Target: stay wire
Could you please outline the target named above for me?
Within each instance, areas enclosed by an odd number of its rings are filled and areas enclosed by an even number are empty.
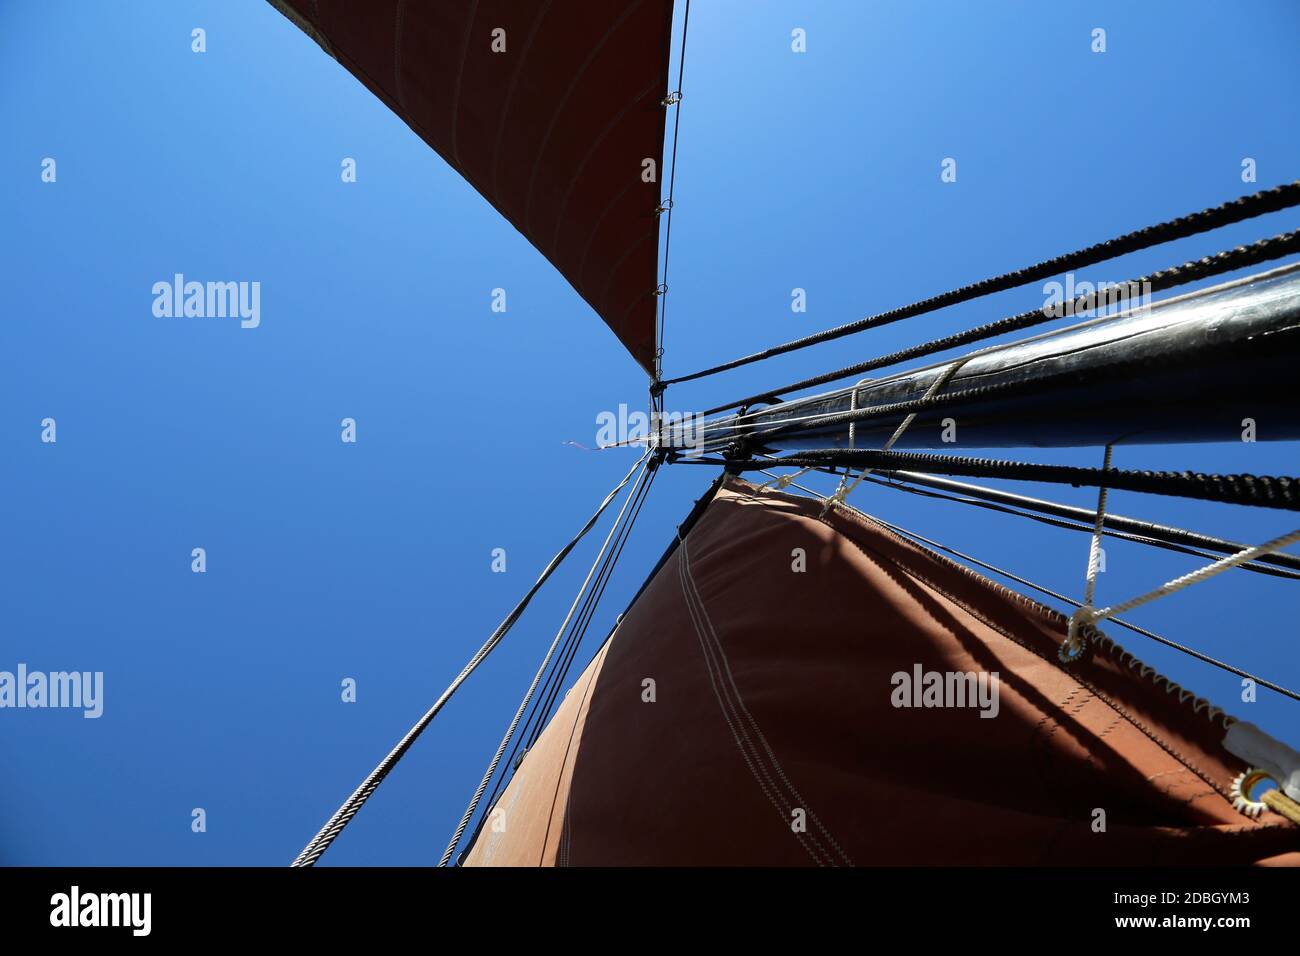
[[[1037,591],[1076,608],[1083,607],[1080,602],[953,548],[881,519],[863,515],[867,519],[898,534],[939,550]],[[1117,618],[1110,617],[1111,622],[1192,657],[1200,661],[1247,679],[1294,700],[1300,701],[1300,694],[1157,634],[1151,631]],[[821,497],[817,492],[792,482],[792,486],[814,497]]]
[[[662,360],[665,349],[666,311],[668,295],[668,272],[675,190],[675,179],[677,167],[677,154],[682,106],[687,34],[689,24],[690,0],[686,0],[683,22],[683,30],[679,58],[679,70],[671,156],[672,160],[665,227],[664,259],[661,286],[662,290],[655,361],[655,378],[662,376]]]
[[[1037,308],[859,363],[706,409],[701,415],[710,415],[852,376],[971,343],[1095,310],[1100,300],[1105,305],[1106,289],[1080,296],[1060,310]],[[1120,284],[1120,288],[1137,289],[1154,293],[1279,258],[1300,251],[1300,229],[1261,239],[1253,243],[1173,266]]]
[[[503,772],[497,776],[486,803],[482,804],[487,809],[479,818],[465,846],[473,846],[500,792],[512,777],[521,745],[526,755],[544,725],[544,718],[538,720],[538,714],[542,712],[541,700],[549,695],[552,700],[555,692],[550,689],[561,666],[560,661],[566,658],[571,664],[573,653],[569,648],[571,644],[576,648],[574,637],[580,642],[606,586],[657,473],[655,469],[650,471],[648,478],[636,488],[629,500],[634,502],[630,509],[625,509],[628,519],[619,523],[619,533],[613,548],[608,550],[603,560],[594,585],[587,590],[582,609],[573,620],[561,650],[542,687],[542,694],[534,696],[522,729],[514,738],[514,742]],[[499,753],[490,769],[493,775],[500,761]],[[441,865],[445,865],[449,857],[445,855]],[[528,729],[535,724],[531,737]],[[454,854],[454,847],[458,842],[448,849]]]
[[[459,842],[506,750],[562,638],[566,632],[583,598],[610,550],[610,546],[622,524],[623,518],[653,466],[643,457],[637,480],[619,512],[573,602],[545,655],[481,781],[474,793],[438,865],[444,867],[452,857]]]
[[[505,636],[552,573],[591,529],[613,500],[631,480],[649,457],[648,449],[602,502],[580,530],[552,559],[533,585],[430,708],[408,731],[335,812],[289,866],[294,867],[313,866],[331,845],[457,690]]]
[[[1074,252],[1062,255],[834,328],[810,335],[699,371],[668,380],[665,384],[676,384],[701,378],[912,317],[1094,264],[1174,240],[1188,237],[1300,204],[1300,180],[1232,200],[1223,204],[1147,227]]]
[[[880,479],[868,476],[866,480],[880,486],[924,497],[945,500],[1031,520],[1048,526],[1091,534],[1094,529],[1087,525],[1056,517],[1036,514],[1000,504],[920,488],[894,480]],[[1213,560],[1215,555],[1190,546],[1160,540],[1135,533],[1117,530],[1108,527],[1102,531],[1105,536],[1197,557]],[[1252,563],[1240,565],[1243,570],[1294,580],[1300,580],[1300,573],[1290,570]]]

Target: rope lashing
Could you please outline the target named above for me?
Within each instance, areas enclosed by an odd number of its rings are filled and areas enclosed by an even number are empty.
[[[1105,482],[1105,473],[1111,470],[1113,444],[1107,444],[1104,451],[1101,482],[1099,486],[1095,523],[1090,545],[1083,604],[1084,609],[1093,609],[1097,577],[1099,572],[1108,488]],[[1070,617],[1066,640],[1059,649],[1058,656],[1063,663],[1071,663],[1083,656],[1086,638],[1080,634],[1078,615],[1074,614]]]
[[[1178,592],[1216,576],[1240,564],[1279,550],[1300,540],[1300,529],[1266,542],[1244,550],[1174,579],[1153,590],[1120,603],[1101,609],[1081,607],[1072,614],[1072,623],[1093,625],[1098,622]]]
[[[823,517],[833,506],[843,505],[849,493],[853,491],[873,469],[866,466],[851,484],[846,484],[848,476],[847,471],[833,494],[824,501],[822,512]],[[967,356],[952,363],[937,377],[922,398],[931,399],[946,386],[956,373],[972,356]],[[890,452],[892,448],[917,417],[918,412],[913,412],[905,417],[882,448],[882,452]],[[850,422],[850,433],[852,437],[854,423]],[[853,397],[856,406],[856,385]],[[850,441],[850,448],[854,447]]]
[[[1066,254],[850,323],[814,334],[706,369],[668,380],[668,384],[686,382],[880,326],[1023,285],[1167,242],[1205,232],[1300,204],[1300,180],[1242,197],[1217,206],[1148,227]]]
[[[596,523],[608,506],[642,466],[649,456],[648,450],[632,467],[621,481],[605,498],[591,517],[570,542],[556,554],[530,589],[475,654],[432,706],[411,728],[335,812],[290,865],[294,867],[313,866],[326,851],[457,690],[505,636],[552,573]]]

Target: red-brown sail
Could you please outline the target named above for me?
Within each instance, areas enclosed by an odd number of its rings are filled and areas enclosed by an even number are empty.
[[[1272,812],[1255,821],[1234,810],[1229,790],[1244,765],[1222,747],[1227,716],[1162,679],[1103,637],[1084,661],[1065,667],[1057,659],[1066,619],[841,508],[822,518],[817,502],[756,489],[732,478],[659,571],[568,695],[492,811],[465,860],[466,865],[577,865],[1114,864],[1300,863],[1300,829]],[[899,674],[914,675],[997,673],[997,715],[973,706],[901,706]]]
[[[610,327],[646,371],[654,368],[658,239],[659,167],[662,159],[672,10],[672,0],[534,0],[442,0],[428,3],[399,0],[272,0],[273,4],[311,36],[411,127],[545,255]]]

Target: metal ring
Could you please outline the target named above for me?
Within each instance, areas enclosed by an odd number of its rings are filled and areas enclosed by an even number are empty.
[[[1253,819],[1269,808],[1264,802],[1252,798],[1251,793],[1257,785],[1265,781],[1270,781],[1276,786],[1281,786],[1272,773],[1256,768],[1250,768],[1235,778],[1230,791],[1235,809]]]

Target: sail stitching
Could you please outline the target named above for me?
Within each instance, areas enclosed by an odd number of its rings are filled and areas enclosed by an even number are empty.
[[[763,746],[777,773],[795,799],[799,801],[799,805],[806,807],[806,801],[789,780],[757,723],[745,706],[743,698],[734,680],[727,657],[690,572],[689,553],[684,551],[687,581],[691,587],[698,610],[712,638],[720,664],[720,670],[728,680],[739,706],[740,713],[747,719],[755,734]],[[853,864],[812,810],[808,809],[808,815],[821,830],[826,838],[839,853],[846,863]]]
[[[577,68],[569,85],[558,101],[536,153],[525,202],[523,219],[526,226],[530,224],[537,174],[542,165],[541,161],[549,147],[555,127],[570,98],[578,88],[587,70],[614,34],[620,29],[633,13],[641,7],[643,0],[638,0],[630,5],[610,24],[598,41],[594,44],[584,60]]]
[[[851,860],[788,778],[761,729],[745,705],[743,697],[737,685],[719,637],[691,575],[689,553],[684,539],[682,539],[682,563],[685,583],[691,590],[698,605],[698,611],[705,624],[714,644],[722,673],[730,685],[739,708],[739,712],[748,722],[771,762],[773,767],[789,791],[798,802],[798,806],[805,809],[809,817],[846,864],[853,865]]]
[[[754,760],[736,728],[729,702],[719,688],[714,664],[687,581],[687,572],[684,560],[678,560],[679,579],[694,629],[705,659],[706,671],[726,722],[742,758],[756,781],[784,824],[788,812],[773,792],[774,788],[766,767],[760,767],[762,774],[756,769]],[[808,834],[791,830],[793,834],[819,867],[825,865],[820,855],[805,838]]]
[[[868,522],[880,529],[895,541],[924,555],[941,566],[954,569],[999,594],[1034,611],[1047,622],[1058,624],[1065,623],[1065,616],[1050,608],[991,580],[958,563],[904,538],[854,509],[842,509],[837,513],[861,526]],[[1147,727],[1143,722],[1086,680],[1066,670],[1065,675],[1086,688],[1155,743],[1193,772],[1227,799],[1227,791],[1176,749]],[[950,592],[913,567],[907,567],[907,572],[1009,640],[1043,660],[1059,668],[1059,664]],[[818,521],[843,536],[864,554],[867,547],[826,518],[804,513],[800,502],[785,495],[770,495],[801,506],[799,516]],[[1107,635],[1098,631],[1097,636],[1123,652],[1122,647]],[[1209,719],[1224,712],[1213,707]],[[1136,658],[1125,650],[1126,655],[1139,664]],[[773,501],[759,502],[769,508]],[[1173,684],[1161,675],[1160,679]]]

